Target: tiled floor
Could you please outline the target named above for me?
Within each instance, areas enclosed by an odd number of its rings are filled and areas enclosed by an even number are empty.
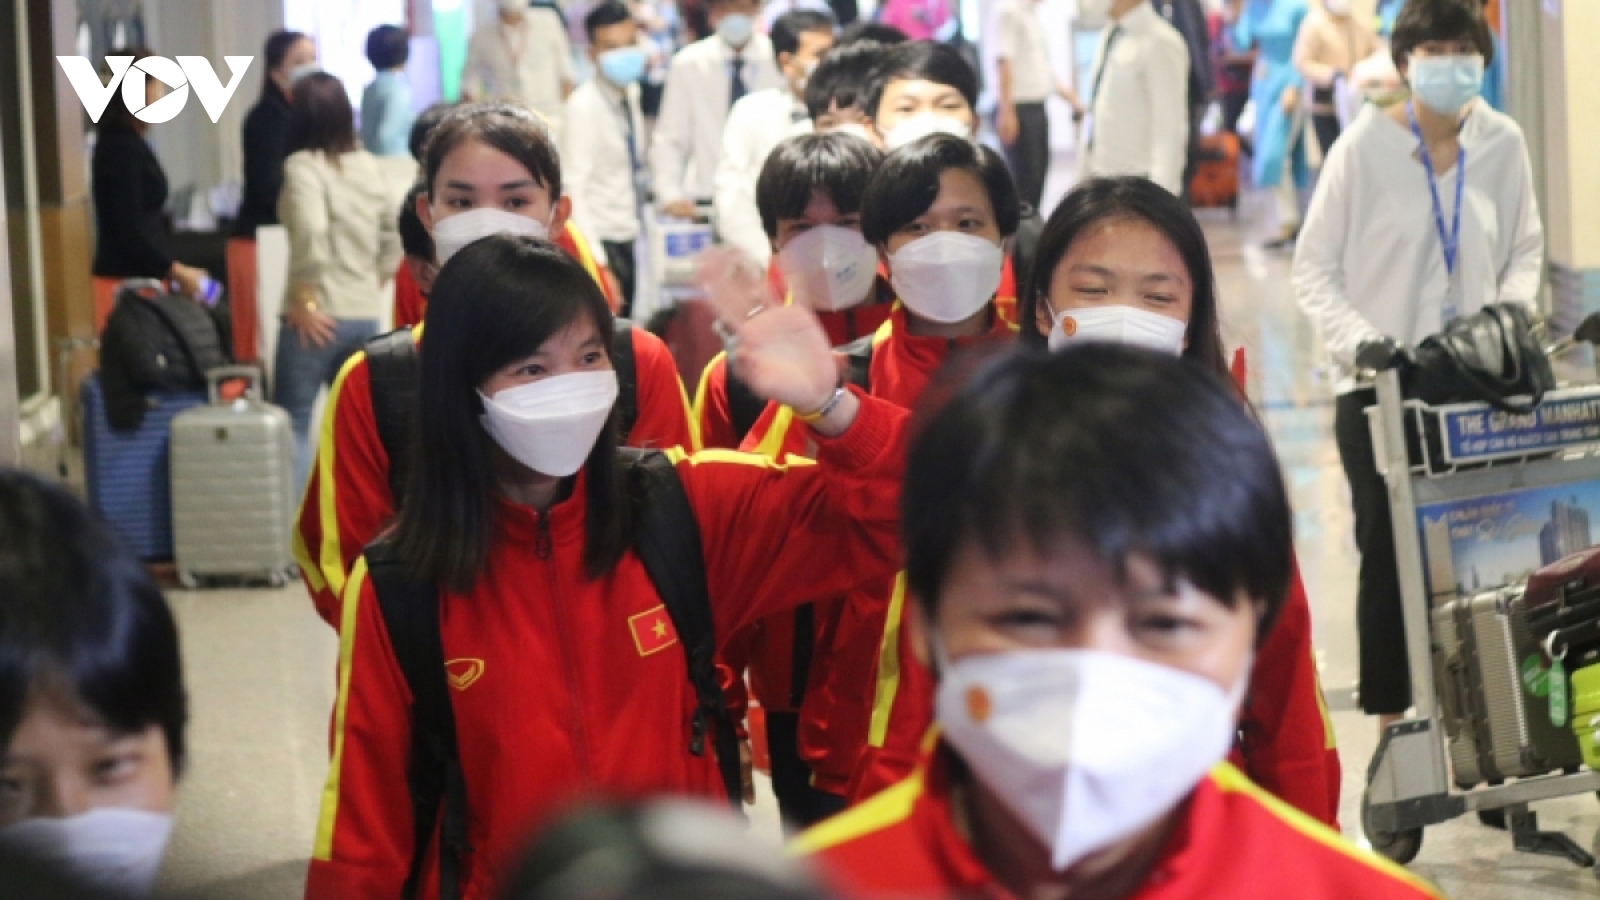
[[[327,759],[327,725],[334,684],[335,642],[331,631],[313,613],[301,588],[172,594],[182,626],[193,708],[191,765],[183,785],[179,826],[164,878],[171,888],[242,900],[284,900],[299,896]],[[1226,338],[1249,351],[1252,397],[1260,405],[1286,467],[1297,509],[1297,548],[1311,599],[1324,679],[1336,706],[1345,703],[1355,679],[1354,564],[1346,491],[1331,437],[1331,396],[1311,333],[1291,300],[1286,257],[1263,253],[1251,243],[1272,229],[1267,204],[1251,197],[1236,224],[1226,213],[1203,214],[1218,268]],[[1561,900],[1600,895],[1594,876],[1563,861],[1512,852],[1509,837],[1467,818],[1429,829],[1414,868],[1457,900]],[[1357,712],[1334,713],[1345,771],[1342,818],[1347,834],[1359,838],[1358,813],[1365,769],[1375,744],[1375,726]],[[1537,805],[1544,827],[1563,829],[1587,847],[1600,826],[1600,801],[1577,798]],[[758,808],[758,827],[775,834],[769,795]]]

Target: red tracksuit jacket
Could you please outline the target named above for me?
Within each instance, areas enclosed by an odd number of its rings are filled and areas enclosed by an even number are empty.
[[[632,798],[665,792],[719,799],[724,794],[714,757],[690,755],[690,721],[695,703],[681,646],[644,566],[631,551],[607,576],[593,581],[583,572],[584,489],[544,514],[506,503],[487,570],[469,595],[442,594],[441,627],[468,801],[468,840],[475,849],[465,866],[464,898],[490,898],[510,855],[540,822],[588,796]],[[748,455],[713,450],[691,457],[673,452],[701,532],[716,632],[726,636],[757,619],[813,598],[842,592],[861,579],[882,578],[898,565],[898,497],[906,449],[906,412],[864,396],[860,416],[845,436],[824,442],[816,464],[800,459],[785,467]],[[391,900],[399,894],[413,850],[413,819],[406,784],[411,702],[361,560],[352,573],[344,604],[334,749],[306,891],[308,900]],[[428,897],[438,881],[430,866]]]
[[[357,354],[345,365],[330,390],[315,462],[304,494],[293,536],[294,553],[319,615],[337,628],[340,621],[339,600],[356,558],[395,513],[388,479],[390,463],[377,431],[372,404],[368,368],[364,354]],[[638,419],[627,438],[627,445],[642,448],[697,447],[687,401],[672,355],[658,338],[636,327],[633,336],[638,395]]]
[[[1193,792],[1155,867],[1129,900],[1242,900],[1247,897],[1280,900],[1442,900],[1442,895],[1407,870],[1348,843],[1343,837],[1294,810],[1250,782],[1229,764],[1220,764]],[[942,747],[930,762],[925,759],[909,779],[801,836],[799,851],[811,854],[838,895],[851,900],[1012,898],[991,875],[957,825],[951,799],[953,753]]]

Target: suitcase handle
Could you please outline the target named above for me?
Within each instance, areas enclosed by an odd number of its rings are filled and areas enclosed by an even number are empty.
[[[216,405],[220,404],[220,389],[223,382],[238,378],[243,378],[249,380],[248,394],[258,399],[262,399],[261,387],[262,389],[263,376],[259,366],[231,365],[209,369],[206,374],[209,404]]]

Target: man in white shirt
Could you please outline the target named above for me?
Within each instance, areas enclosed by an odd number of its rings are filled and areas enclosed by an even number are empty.
[[[1052,94],[1058,94],[1082,113],[1076,95],[1057,81],[1051,69],[1043,26],[1035,13],[1039,0],[1007,0],[1001,7],[994,39],[999,99],[996,114],[996,133],[1005,149],[1021,200],[1036,208],[1040,205],[1050,159],[1049,126],[1046,102]]]
[[[462,96],[474,102],[505,101],[527,106],[546,120],[553,134],[559,135],[565,100],[573,89],[574,75],[570,45],[559,15],[549,8],[528,9],[527,0],[498,0],[498,18],[478,29],[470,40],[462,80]]]
[[[723,131],[731,106],[750,92],[782,87],[783,80],[775,61],[770,40],[754,30],[754,20],[760,9],[756,0],[710,0],[707,16],[716,33],[679,51],[672,59],[650,155],[655,195],[663,214],[684,218],[693,217],[695,200],[711,200],[714,194],[714,178],[721,151]]]
[[[1084,177],[1120,175],[1144,176],[1180,196],[1187,154],[1189,54],[1183,36],[1157,13],[1149,0],[1110,0],[1107,11],[1109,18],[1092,68],[1091,127],[1081,170]],[[1107,5],[1106,0],[1083,0],[1080,10]]]
[[[804,101],[805,84],[820,58],[833,46],[835,22],[830,14],[808,10],[786,13],[775,21],[769,35],[778,67],[787,82],[783,87],[754,92],[737,101],[730,110],[723,136],[722,150],[715,177],[714,204],[719,231],[724,242],[741,248],[764,265],[772,249],[757,208],[755,186],[768,154],[786,137],[811,132],[811,123]]]
[[[606,0],[587,13],[584,23],[596,75],[578,87],[567,101],[567,121],[575,126],[564,131],[561,143],[564,193],[572,200],[572,221],[581,233],[601,242],[610,272],[617,279],[624,315],[630,312],[635,290],[635,242],[641,229],[640,212],[645,199],[644,124],[639,104],[639,81],[648,65],[647,53],[639,46],[638,27],[628,7],[620,0]]]

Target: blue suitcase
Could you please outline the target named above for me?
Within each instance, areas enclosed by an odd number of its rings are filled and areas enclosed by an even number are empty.
[[[128,547],[146,561],[165,561],[173,558],[173,533],[170,496],[169,457],[171,422],[180,412],[208,402],[205,392],[156,392],[150,395],[151,405],[140,427],[132,432],[113,430],[107,416],[98,372],[84,379],[81,390],[87,496],[91,505],[98,510]]]

